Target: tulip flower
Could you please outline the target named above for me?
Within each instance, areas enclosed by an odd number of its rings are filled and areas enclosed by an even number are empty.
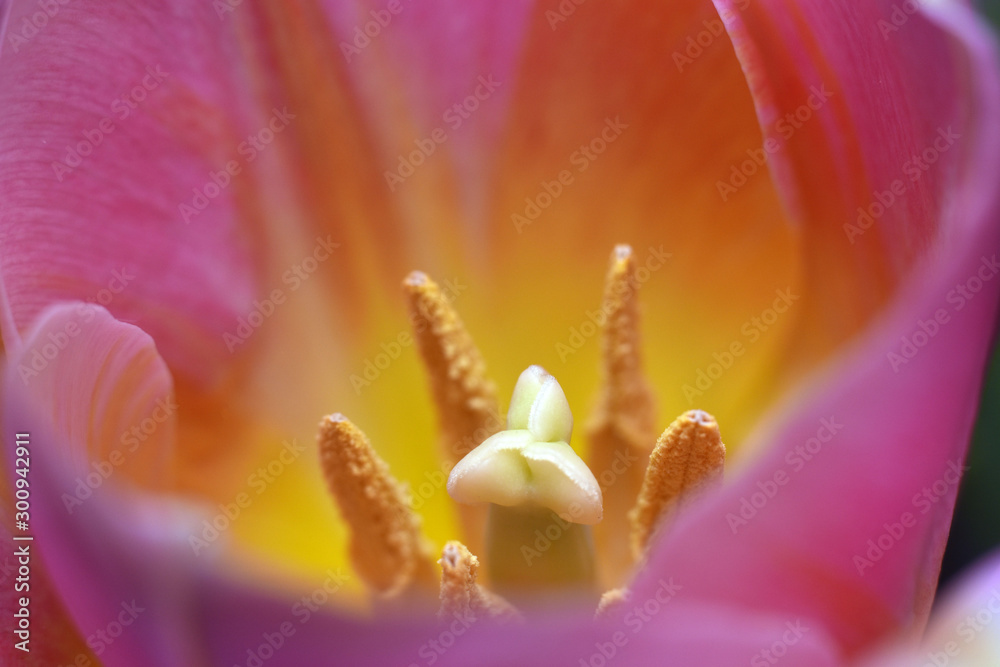
[[[0,316],[4,353],[3,619],[5,664],[71,665],[552,664],[842,665],[926,658],[962,609],[977,609],[990,578],[974,580],[919,644],[928,621],[998,307],[1000,80],[995,39],[965,2],[714,0],[653,3],[313,2],[10,2],[0,4]],[[555,512],[563,540],[528,544],[543,510]],[[534,569],[516,559],[523,546],[557,555],[560,567]]]

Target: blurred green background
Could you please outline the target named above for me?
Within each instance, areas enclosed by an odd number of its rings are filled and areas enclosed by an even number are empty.
[[[952,529],[944,559],[941,582],[944,586],[965,568],[989,552],[1000,547],[1000,444],[1000,345],[996,345],[981,400],[980,412],[967,462],[968,469],[960,492]],[[1000,31],[1000,0],[979,0],[978,5],[987,17],[993,22],[994,28]],[[1000,188],[1000,173],[996,177]]]
[[[981,399],[980,413],[967,463],[968,470],[959,494],[958,504],[944,560],[941,581],[942,585],[980,557],[1000,546],[1000,491],[1000,425],[1000,344],[994,350],[992,362]]]
[[[983,0],[977,4],[979,4],[983,11],[993,22],[995,26],[1000,25],[1000,0]]]

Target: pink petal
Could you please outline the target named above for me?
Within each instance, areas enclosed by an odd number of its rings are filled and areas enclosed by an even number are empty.
[[[954,190],[984,176],[967,171],[976,160],[965,147],[986,139],[977,135],[983,122],[981,103],[972,100],[980,87],[992,84],[988,56],[979,52],[980,65],[966,61],[968,50],[991,49],[973,26],[940,30],[939,21],[969,23],[967,18],[933,18],[937,15],[959,16],[961,3],[947,2],[938,8],[918,11],[919,3],[806,0],[790,5],[772,1],[716,0],[753,93],[767,149],[769,165],[794,222],[802,226],[802,251],[806,258],[805,287],[812,295],[803,304],[803,330],[785,353],[792,359],[809,359],[811,346],[830,346],[888,300],[941,239],[955,232],[943,213],[952,206]],[[972,221],[951,215],[960,229]]]
[[[39,562],[32,541],[15,539],[8,527],[15,527],[14,518],[4,507],[0,512],[0,548],[3,554],[0,558],[0,631],[5,639],[0,645],[0,665],[21,665],[32,659],[36,665],[69,664],[80,655],[91,655],[81,637],[65,612],[59,594]],[[29,636],[15,635],[15,630],[20,630],[21,618],[14,615],[22,609],[21,601],[26,594],[30,595],[28,606]],[[26,546],[29,553],[27,582],[20,571],[22,552]],[[26,637],[29,641],[23,646],[30,650],[24,651],[17,647]],[[17,530],[19,538],[27,534]],[[13,434],[4,440],[15,438]],[[23,588],[26,583],[31,589]]]
[[[195,559],[183,531],[194,515],[164,498],[155,501],[136,491],[135,484],[163,485],[170,477],[173,412],[163,407],[171,405],[171,378],[150,337],[134,326],[115,321],[103,308],[77,303],[56,304],[45,310],[24,339],[24,347],[12,353],[5,371],[3,422],[17,431],[30,433],[30,533],[41,559],[33,567],[44,568],[81,634],[100,643],[93,648],[105,665],[189,665],[185,635],[178,612]],[[137,424],[147,436],[133,452],[126,437]],[[97,632],[116,634],[115,622],[126,626],[110,643]],[[37,350],[45,361],[44,367],[31,367]],[[14,463],[14,447],[5,438],[9,463]],[[29,368],[38,374],[23,374]]]
[[[387,166],[395,169],[401,147],[412,151],[415,141],[441,126],[450,136],[442,151],[448,153],[457,187],[464,226],[458,231],[471,230],[470,240],[481,240],[495,157],[507,117],[508,105],[515,89],[523,43],[527,39],[532,3],[526,0],[516,0],[500,4],[452,0],[418,3],[399,1],[397,14],[363,2],[328,1],[322,2],[347,76],[376,131],[377,148]],[[472,114],[442,116],[477,91],[490,93]],[[357,31],[375,31],[371,21],[383,23],[374,39]],[[413,244],[420,245],[422,230],[414,228]],[[385,86],[387,78],[398,79],[398,86]],[[472,243],[466,250],[477,252]]]
[[[978,401],[978,390],[997,315],[998,201],[991,179],[1000,166],[1000,130],[992,120],[1000,116],[1000,93],[993,40],[965,5],[951,4],[910,20],[918,34],[924,34],[932,20],[947,36],[950,49],[936,54],[966,76],[959,80],[972,87],[956,100],[949,96],[952,86],[943,84],[935,99],[949,116],[960,107],[966,122],[953,121],[963,135],[962,162],[955,167],[939,221],[914,222],[936,226],[935,248],[919,265],[883,318],[807,388],[796,393],[756,437],[765,454],[737,475],[732,484],[683,519],[656,550],[636,589],[642,591],[666,573],[687,587],[685,593],[703,601],[726,601],[757,611],[805,617],[826,628],[846,653],[855,653],[892,633],[920,633],[929,613],[957,490],[956,469],[961,467]],[[959,306],[955,289],[962,283],[982,290]],[[912,358],[903,358],[903,338],[924,343]],[[921,72],[931,84],[939,74],[925,65]],[[834,35],[845,26],[834,22],[825,26]],[[797,453],[804,445],[820,450],[813,455]],[[911,127],[901,116],[900,127]]]
[[[231,21],[221,20],[211,3],[127,2],[110,7],[100,2],[47,3],[48,13],[35,1],[12,1],[0,61],[0,234],[2,241],[3,339],[9,349],[44,307],[58,300],[82,300],[104,304],[121,319],[138,323],[158,341],[169,364],[202,382],[216,379],[230,355],[221,338],[239,315],[246,315],[256,294],[250,256],[255,241],[250,230],[236,224],[237,207],[250,204],[240,182],[229,185],[187,224],[181,204],[191,206],[195,188],[202,188],[237,155],[237,145],[264,123],[248,113],[247,87],[237,66],[242,58]]]
[[[679,599],[662,604],[653,599],[634,599],[624,617],[595,624],[589,613],[535,618],[524,626],[497,628],[488,622],[454,618],[440,624],[430,617],[419,621],[386,620],[380,623],[335,619],[324,609],[306,615],[301,605],[267,598],[248,590],[233,589],[218,581],[204,597],[198,616],[209,641],[213,664],[245,664],[254,657],[267,657],[267,665],[296,666],[317,664],[384,665],[481,665],[521,667],[527,665],[621,665],[652,667],[665,664],[700,666],[762,664],[778,655],[782,666],[833,667],[840,664],[836,650],[822,630],[793,618],[748,615],[739,609],[680,604]]]
[[[28,404],[34,405],[69,449],[57,452],[44,445],[46,453],[59,455],[64,463],[90,473],[96,471],[100,464],[112,463],[116,473],[123,471],[133,482],[160,489],[169,486],[173,473],[173,454],[177,406],[172,399],[172,379],[151,338],[136,327],[115,321],[103,307],[77,302],[56,304],[46,309],[25,336],[23,347],[11,353],[7,373],[12,392]]]

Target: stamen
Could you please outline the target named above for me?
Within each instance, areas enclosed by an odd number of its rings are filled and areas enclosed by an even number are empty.
[[[487,438],[502,428],[495,386],[487,377],[485,362],[454,308],[440,288],[423,272],[412,272],[403,283],[408,298],[410,315],[418,347],[430,377],[441,433],[442,454],[449,465],[453,465]],[[475,550],[480,548],[485,517],[485,508],[462,506],[460,515],[466,539]]]
[[[557,381],[540,367],[532,366],[520,376],[511,401],[506,430],[492,436],[458,463],[449,477],[448,492],[459,503],[490,503],[486,545],[486,560],[492,587],[515,601],[554,587],[590,592],[594,584],[594,552],[589,526],[602,518],[600,489],[594,476],[569,445],[573,419],[564,394]]]
[[[324,418],[320,424],[318,438],[321,462],[327,482],[351,531],[349,554],[354,567],[360,576],[370,588],[386,597],[398,596],[414,589],[434,590],[437,586],[436,568],[420,528],[420,519],[410,508],[407,489],[391,476],[388,465],[376,454],[365,434],[342,415],[334,414]]]
[[[595,528],[595,538],[601,558],[601,580],[608,585],[620,584],[633,564],[628,541],[629,530],[627,518],[642,485],[651,446],[655,437],[654,395],[642,371],[636,270],[632,249],[627,245],[618,245],[613,251],[605,285],[602,309],[606,316],[602,339],[603,382],[593,416],[587,430],[590,447],[589,463],[601,484],[607,520]]]
[[[456,312],[437,284],[421,272],[414,272],[404,281],[417,342],[429,374],[444,438],[445,455],[450,463],[455,463],[488,437],[502,428],[495,386],[487,377],[485,362]]]
[[[604,618],[611,615],[621,608],[628,599],[629,593],[626,588],[617,588],[606,591],[602,596],[595,613],[594,619]]]
[[[460,542],[451,540],[445,546],[441,558],[438,562],[442,568],[442,577],[440,595],[441,605],[438,616],[445,621],[456,617],[465,618],[474,621],[482,619],[492,619],[504,623],[523,620],[521,614],[507,601],[476,583],[480,561]]]
[[[725,458],[725,447],[721,440],[718,424],[712,416],[702,410],[692,410],[678,417],[659,438],[651,456],[637,504],[629,516],[632,531],[631,544],[635,558],[640,560],[656,533],[664,528],[676,512],[693,501],[702,491],[721,485]]]

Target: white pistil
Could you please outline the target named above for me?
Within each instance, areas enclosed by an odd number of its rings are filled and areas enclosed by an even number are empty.
[[[596,478],[568,443],[572,434],[573,419],[563,391],[555,378],[538,366],[531,366],[521,374],[514,391],[507,419],[507,429],[490,437],[457,464],[448,480],[448,492],[460,504],[491,503],[485,559],[492,585],[502,593],[520,597],[529,591],[554,587],[592,588],[594,581],[594,555],[589,526],[600,521],[603,513],[601,492]]]

